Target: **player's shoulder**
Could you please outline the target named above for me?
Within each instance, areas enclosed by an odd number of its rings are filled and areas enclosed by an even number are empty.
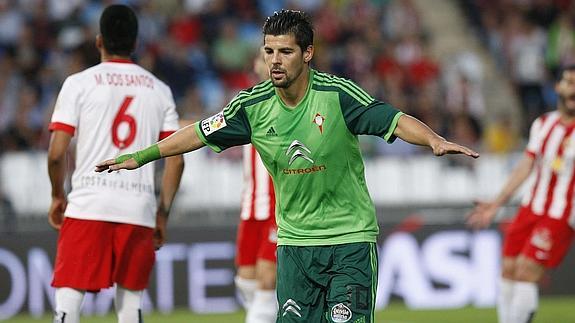
[[[354,92],[365,92],[352,80],[347,78],[324,72],[313,70],[313,75],[312,80],[313,88],[317,90],[325,90],[327,89],[353,93]]]
[[[358,101],[365,105],[373,101],[375,99],[362,88],[356,84],[353,80],[347,78],[334,75],[329,73],[313,70],[312,85],[313,90],[321,92],[336,92],[342,95],[352,98],[356,101]]]
[[[266,80],[257,84],[252,87],[242,90],[234,97],[230,103],[230,105],[240,105],[245,107],[248,106],[255,105],[255,104],[269,99],[275,95],[275,89],[271,81],[272,80]]]
[[[354,81],[348,78],[321,71],[317,70],[312,70],[313,76],[312,81],[315,83],[324,83],[339,84],[343,84],[347,83],[356,85]]]
[[[543,124],[549,122],[554,122],[560,118],[560,114],[559,111],[555,110],[556,111],[551,111],[544,113],[538,117],[533,121],[533,124],[536,125]]]
[[[100,64],[99,64],[87,68],[81,71],[68,75],[66,78],[67,81],[75,81],[75,82],[84,80],[89,78],[93,78],[93,74],[94,75],[98,73]]]
[[[157,84],[159,88],[165,92],[167,91],[167,92],[171,93],[170,87],[164,81],[160,79],[154,74],[146,69],[138,65],[136,65],[141,71],[141,73],[146,75],[153,79],[155,85],[156,84]]]

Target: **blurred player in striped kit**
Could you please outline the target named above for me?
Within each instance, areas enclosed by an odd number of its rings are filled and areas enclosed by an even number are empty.
[[[235,278],[236,287],[240,293],[246,313],[246,323],[267,323],[276,322],[277,304],[275,293],[276,279],[276,260],[277,226],[275,220],[275,196],[272,180],[259,155],[251,144],[243,145],[243,187],[240,220],[237,235],[237,245],[236,258],[237,274]],[[254,74],[258,77],[258,82],[269,78],[269,72],[261,55],[257,55],[254,61]]]
[[[154,166],[134,172],[117,172],[104,177],[94,172],[93,164],[108,155],[145,147],[178,131],[178,117],[170,89],[153,75],[131,61],[130,56],[135,47],[138,30],[137,17],[129,7],[122,5],[111,5],[104,10],[100,19],[100,33],[95,40],[101,56],[101,63],[67,78],[58,96],[50,125],[52,133],[48,154],[48,169],[52,187],[52,202],[49,212],[49,223],[60,232],[52,286],[56,288],[55,297],[55,323],[79,323],[81,306],[85,292],[94,292],[116,285],[115,306],[119,323],[141,323],[142,292],[147,286],[155,258],[155,249],[159,249],[165,241],[167,219],[172,202],[178,188],[183,168],[182,156],[166,160],[160,196],[157,204],[155,195]],[[66,196],[64,188],[66,173],[66,153],[73,136],[77,137],[75,168],[72,178],[72,191]]]
[[[572,242],[575,225],[574,201],[575,179],[575,64],[564,68],[559,75],[555,88],[558,95],[558,109],[541,116],[533,122],[524,156],[514,169],[498,196],[490,202],[479,201],[467,220],[469,225],[476,228],[484,228],[490,224],[500,206],[505,204],[533,172],[534,179],[523,197],[519,210],[510,226],[506,229],[503,250],[503,264],[498,303],[498,317],[500,323],[522,323],[531,322],[538,307],[538,284],[546,269],[558,266],[566,254]]]

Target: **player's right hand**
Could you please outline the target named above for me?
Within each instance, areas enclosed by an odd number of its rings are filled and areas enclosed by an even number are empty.
[[[478,201],[474,201],[475,206],[474,209],[469,213],[466,220],[466,224],[470,227],[474,229],[483,229],[489,226],[496,214],[498,209],[498,205],[492,202]]]
[[[48,217],[48,221],[51,227],[57,230],[60,230],[64,217],[64,212],[66,208],[67,202],[66,198],[53,198],[49,211]]]
[[[138,168],[139,166],[135,159],[130,156],[123,155],[113,159],[109,159],[101,162],[96,165],[95,172],[102,172],[106,170],[110,172],[122,169],[126,169],[130,170]]]

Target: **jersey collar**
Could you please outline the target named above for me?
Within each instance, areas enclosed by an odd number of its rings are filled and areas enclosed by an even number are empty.
[[[134,64],[134,62],[132,60],[128,59],[121,59],[117,58],[119,59],[110,59],[105,61],[105,62],[110,63],[121,63]]]
[[[315,72],[311,67],[309,70],[309,80],[308,87],[307,87],[305,95],[295,107],[290,107],[284,103],[277,91],[278,91],[276,87],[275,92],[275,94],[280,105],[285,111],[292,112],[298,110],[302,110],[297,108],[301,107],[301,106],[305,105],[311,91],[310,90],[312,87],[313,80]]]

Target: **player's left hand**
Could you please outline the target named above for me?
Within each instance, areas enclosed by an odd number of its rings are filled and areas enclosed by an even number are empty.
[[[446,140],[442,138],[430,144],[433,152],[436,156],[442,156],[446,154],[463,154],[474,158],[478,158],[480,154],[469,148]]]
[[[154,232],[154,244],[155,250],[159,250],[164,244],[166,240],[166,238],[168,215],[166,211],[159,207],[156,214],[156,226]]]
[[[48,216],[48,221],[51,227],[57,230],[60,230],[64,217],[64,212],[66,208],[67,202],[66,197],[58,198],[54,197],[52,200]]]
[[[138,168],[139,166],[134,158],[127,158],[129,159],[121,158],[125,155],[113,159],[109,159],[101,162],[96,165],[95,172],[102,172],[106,170],[110,172],[122,169],[127,169],[129,170]]]

